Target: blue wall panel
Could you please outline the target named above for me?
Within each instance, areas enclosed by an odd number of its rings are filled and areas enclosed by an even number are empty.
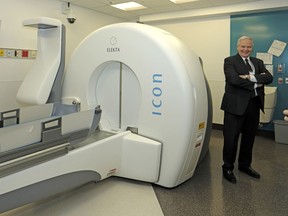
[[[278,40],[283,42],[288,43],[288,22],[286,22],[288,19],[288,11],[280,11],[276,12],[270,12],[253,14],[245,15],[231,16],[231,36],[230,40],[231,44],[230,51],[231,55],[237,53],[237,41],[239,37],[243,35],[247,35],[252,37],[254,41],[254,50],[252,55],[256,57],[256,53],[267,53],[274,40]],[[286,77],[288,80],[288,44],[282,54],[278,57],[273,55],[273,62],[274,78],[273,83],[268,86],[278,86],[277,93],[277,102],[276,107],[274,113],[273,120],[283,120],[283,109],[288,109],[288,83],[285,83]],[[273,122],[266,124],[260,129],[264,130],[273,131],[274,127]],[[277,73],[278,64],[286,65],[282,73]],[[279,78],[283,80],[283,84],[278,83]]]

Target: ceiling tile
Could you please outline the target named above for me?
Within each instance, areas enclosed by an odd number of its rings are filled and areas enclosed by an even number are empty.
[[[135,18],[143,15],[147,15],[160,13],[173,12],[184,10],[189,10],[203,8],[208,8],[218,6],[229,5],[233,4],[250,2],[255,1],[262,1],[260,0],[201,0],[194,2],[178,4],[175,4],[168,0],[131,0],[138,3],[148,8],[139,10],[131,11],[122,11],[119,9],[114,8],[109,5],[114,4],[129,2],[130,0],[59,0],[65,2],[69,2],[73,5],[74,4],[83,7],[88,8],[95,11],[113,16],[123,18],[128,20],[132,17]]]

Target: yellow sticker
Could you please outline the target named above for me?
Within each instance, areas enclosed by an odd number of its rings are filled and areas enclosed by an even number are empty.
[[[205,122],[201,122],[200,124],[199,122],[198,130],[204,129],[205,125]]]
[[[5,50],[4,49],[0,49],[0,56],[3,57],[5,56]]]

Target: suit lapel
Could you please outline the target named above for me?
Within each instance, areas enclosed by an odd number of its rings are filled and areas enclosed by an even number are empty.
[[[238,53],[236,56],[237,57],[237,61],[238,61],[242,69],[240,70],[244,72],[243,74],[249,74],[249,72],[245,64],[245,63],[242,58]]]

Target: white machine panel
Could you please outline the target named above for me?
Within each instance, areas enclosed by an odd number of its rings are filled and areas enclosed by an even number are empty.
[[[103,112],[100,123],[100,129],[105,131],[122,132],[129,127],[138,128],[138,134],[160,142],[163,144],[159,181],[154,183],[167,187],[174,187],[187,180],[193,175],[201,150],[205,133],[208,109],[206,87],[204,77],[198,56],[194,54],[179,40],[169,33],[160,29],[146,25],[133,23],[121,23],[107,26],[96,31],[85,38],[75,51],[68,65],[63,86],[63,102],[68,103],[76,101],[81,103],[81,111],[100,105]]]
[[[38,50],[36,60],[31,70],[26,76],[21,85],[17,93],[17,100],[22,103],[30,105],[45,104],[47,101],[56,76],[58,69],[60,65],[61,45],[62,23],[58,20],[53,19],[45,17],[38,17],[26,20],[22,23],[26,26],[30,26],[33,27],[38,28],[38,35],[37,48]]]

